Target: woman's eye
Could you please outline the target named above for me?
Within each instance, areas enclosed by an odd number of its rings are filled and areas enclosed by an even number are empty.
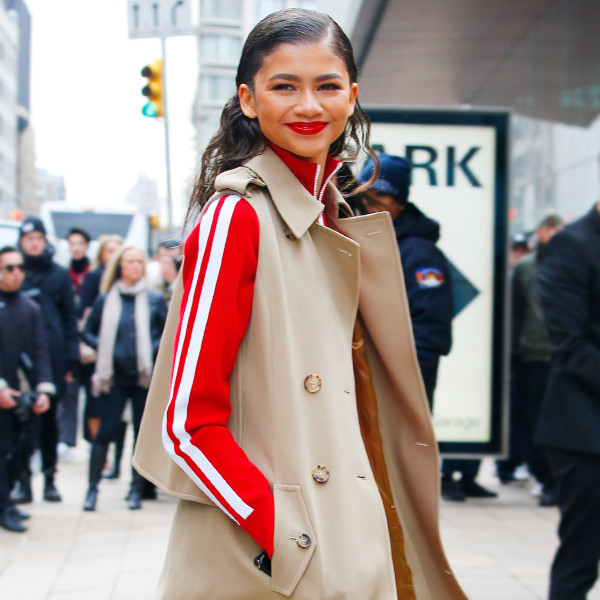
[[[337,90],[342,89],[340,85],[336,83],[326,83],[321,85],[319,89],[327,91],[333,90]]]
[[[292,90],[294,89],[292,85],[288,83],[279,83],[281,84],[277,84],[272,87],[273,90]]]

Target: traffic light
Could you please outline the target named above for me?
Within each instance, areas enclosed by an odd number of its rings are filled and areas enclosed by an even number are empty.
[[[148,102],[142,107],[142,114],[147,117],[154,118],[164,116],[163,109],[163,81],[162,77],[163,65],[163,59],[158,59],[144,66],[140,74],[147,79],[146,85],[142,88],[141,93],[148,98]]]

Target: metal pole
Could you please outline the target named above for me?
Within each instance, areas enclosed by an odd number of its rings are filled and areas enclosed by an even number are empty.
[[[173,224],[172,195],[171,190],[170,148],[169,135],[169,123],[167,97],[166,60],[166,50],[165,37],[161,37],[162,55],[163,60],[162,69],[162,97],[164,120],[165,144],[166,179],[167,195],[166,199],[167,205],[167,225],[170,229]]]

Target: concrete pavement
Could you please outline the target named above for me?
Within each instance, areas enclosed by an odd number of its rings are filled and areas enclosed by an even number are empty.
[[[40,500],[42,480],[39,474],[34,481],[35,503],[21,507],[32,514],[27,534],[15,534],[0,529],[0,600],[150,600],[157,583],[166,548],[175,501],[160,493],[158,501],[145,501],[143,511],[129,511],[124,500],[129,481],[129,472],[125,472],[119,480],[102,482],[97,512],[85,514],[81,508],[86,488],[88,447],[81,441],[72,462],[61,462],[57,483],[63,497],[63,503],[51,504]],[[557,511],[553,508],[539,508],[535,499],[530,496],[528,483],[501,486],[493,474],[493,462],[486,460],[479,481],[501,493],[499,498],[490,500],[469,500],[464,503],[442,502],[441,517],[442,535],[451,565],[469,598],[473,600],[534,600],[546,598],[549,566],[556,546]],[[588,600],[600,600],[600,586],[596,586]]]

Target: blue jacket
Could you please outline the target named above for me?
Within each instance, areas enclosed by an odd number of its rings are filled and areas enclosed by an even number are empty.
[[[449,354],[452,343],[452,331],[451,324],[454,313],[454,304],[449,264],[444,254],[435,246],[440,236],[440,228],[438,223],[424,215],[415,205],[408,203],[406,209],[393,221],[402,263],[418,359],[421,366],[430,364],[441,356]]]

